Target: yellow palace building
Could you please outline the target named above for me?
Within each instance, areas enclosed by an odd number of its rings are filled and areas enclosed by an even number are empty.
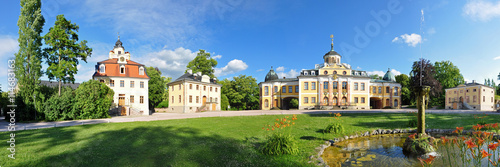
[[[382,80],[372,79],[367,75],[366,71],[353,70],[349,64],[343,63],[341,61],[342,56],[333,50],[333,41],[332,39],[331,50],[323,56],[324,63],[320,64],[316,64],[314,69],[301,70],[300,75],[295,78],[282,78],[281,80],[272,68],[266,76],[264,82],[259,83],[260,91],[261,110],[269,110],[274,107],[284,109],[289,109],[291,100],[296,98],[299,102],[298,109],[337,109],[341,108],[356,109],[367,109],[396,108],[400,108],[401,99],[400,95],[401,85],[396,82],[394,74],[388,70]]]

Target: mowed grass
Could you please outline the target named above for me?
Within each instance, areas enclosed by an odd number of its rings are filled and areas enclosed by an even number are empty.
[[[2,143],[0,150],[0,166],[125,166],[267,166],[311,166],[315,164],[308,164],[309,156],[316,155],[315,148],[322,144],[328,139],[376,129],[407,129],[408,114],[388,113],[372,114],[360,113],[358,114],[343,114],[341,118],[346,132],[338,135],[320,133],[330,121],[339,121],[331,118],[329,114],[319,115],[298,115],[298,119],[293,127],[292,132],[298,143],[300,153],[296,155],[274,156],[267,156],[260,153],[257,148],[271,132],[262,130],[264,124],[271,124],[283,115],[198,118],[144,122],[110,123],[20,131],[16,132],[16,160],[6,157],[10,153],[7,149],[10,132],[0,132],[0,139]],[[469,130],[477,121],[471,114],[449,115],[427,114],[427,128],[453,129],[458,126],[463,126]],[[488,115],[483,119],[488,123],[500,122],[499,115]]]

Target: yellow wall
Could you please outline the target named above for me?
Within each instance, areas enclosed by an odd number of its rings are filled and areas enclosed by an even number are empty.
[[[299,89],[301,89],[301,93],[317,93],[319,89],[319,82],[315,81],[303,81],[301,82],[302,88]],[[308,83],[308,88],[306,91],[304,88],[305,83]],[[316,83],[316,88],[314,89],[312,89],[312,83]]]
[[[184,106],[185,103],[183,95],[184,89],[184,87],[180,81],[179,83],[171,85],[170,84],[169,91],[169,106]],[[179,103],[179,94],[181,97],[181,103]],[[180,88],[179,90],[179,86],[181,86]],[[172,98],[173,95],[173,100]]]

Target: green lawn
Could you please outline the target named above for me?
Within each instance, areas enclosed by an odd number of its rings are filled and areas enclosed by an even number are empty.
[[[326,115],[298,115],[298,119],[292,128],[299,145],[300,153],[296,155],[280,156],[266,156],[259,153],[255,148],[269,133],[261,129],[264,124],[271,124],[280,115],[268,116],[222,117],[156,121],[146,122],[111,123],[21,131],[16,132],[16,159],[12,160],[6,156],[9,154],[7,142],[9,133],[1,131],[0,136],[2,143],[0,150],[0,166],[161,166],[312,166],[307,163],[309,155],[316,154],[314,148],[324,143],[325,140],[340,136],[321,133],[322,128],[326,127],[331,119],[327,113]],[[408,116],[404,114],[388,114],[343,114],[342,119],[347,134],[381,128],[386,129],[407,128]],[[428,128],[454,128],[458,126],[465,126],[465,129],[470,129],[477,122],[472,115],[467,114],[455,115],[442,115],[428,114],[427,121]],[[488,115],[484,120],[488,123],[500,122],[498,115]]]

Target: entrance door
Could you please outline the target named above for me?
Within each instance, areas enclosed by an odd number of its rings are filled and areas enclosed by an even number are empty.
[[[275,99],[273,105],[273,107],[277,107],[278,103],[278,101],[279,100]]]
[[[458,104],[459,103],[455,102],[453,104],[453,109],[458,109]]]
[[[206,103],[207,97],[205,96],[203,96],[202,101],[202,105],[205,105]]]
[[[126,95],[122,94],[119,94],[119,100],[118,105],[120,108],[120,114],[122,115],[126,115],[126,111],[124,106],[125,104],[125,98],[124,96]]]
[[[216,109],[216,103],[212,103],[212,111],[215,111]]]

